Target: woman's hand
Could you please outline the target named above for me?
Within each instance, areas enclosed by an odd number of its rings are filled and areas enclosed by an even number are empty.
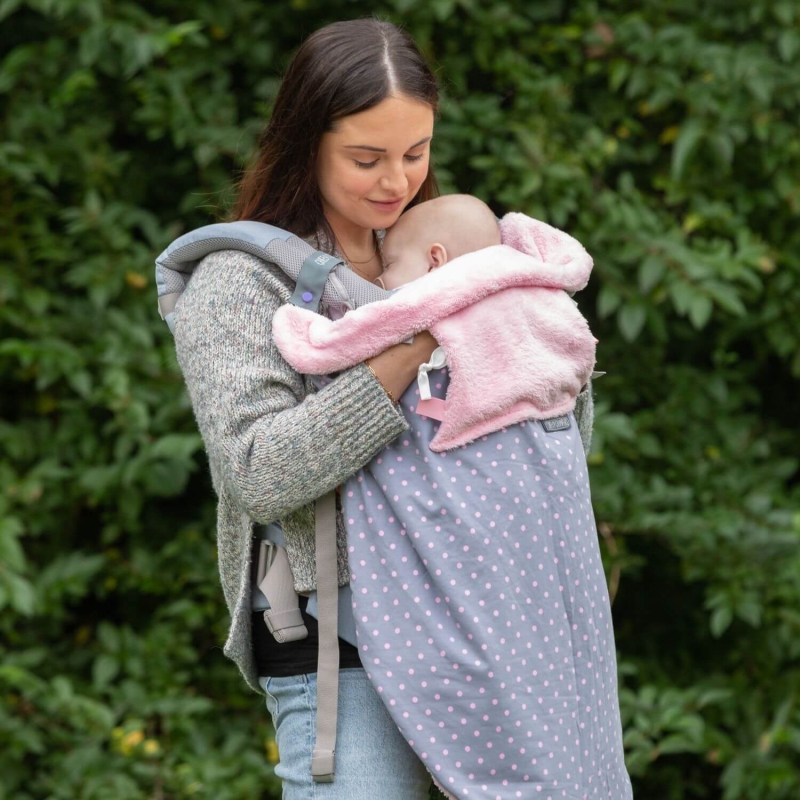
[[[411,344],[401,343],[391,346],[376,356],[366,360],[384,387],[390,391],[393,397],[399,399],[411,382],[416,378],[419,366],[429,361],[432,353],[440,345],[427,329],[414,335],[414,339]]]

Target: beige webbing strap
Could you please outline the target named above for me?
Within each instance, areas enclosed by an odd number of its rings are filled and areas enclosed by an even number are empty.
[[[339,663],[338,628],[338,589],[336,507],[334,490],[319,498],[316,503],[315,510],[316,563],[319,643],[317,679],[317,703],[316,740],[312,755],[312,777],[315,782],[333,783],[335,770],[335,751],[338,703]]]
[[[177,301],[183,292],[175,292],[158,297],[158,308],[161,318],[164,319],[166,315],[174,311]]]
[[[277,544],[262,540],[259,561],[258,588],[266,597],[271,607],[262,612],[265,622],[276,641],[281,643],[301,640],[308,636],[308,631],[301,614],[298,595],[294,588],[293,578],[285,549]],[[264,569],[264,550],[268,547],[274,555],[271,563]]]

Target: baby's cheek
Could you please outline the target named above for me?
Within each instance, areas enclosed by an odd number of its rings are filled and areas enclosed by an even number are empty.
[[[380,275],[385,289],[391,291],[399,287],[397,275],[388,271]]]

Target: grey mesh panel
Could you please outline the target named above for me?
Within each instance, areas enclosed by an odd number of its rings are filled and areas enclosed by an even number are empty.
[[[233,249],[245,251],[261,258],[265,258],[265,248],[258,244],[233,236],[229,237],[211,237],[207,239],[191,242],[174,250],[159,263],[177,271],[187,273],[193,270],[197,262],[209,253],[227,249]],[[307,254],[314,252],[312,248],[297,237],[293,237],[295,241],[307,248]]]
[[[360,277],[342,265],[338,265],[334,270],[326,285],[322,298],[324,302],[330,305],[349,305],[353,308],[390,297],[390,293]],[[266,258],[279,266],[290,277],[296,281],[305,258],[315,250],[295,236],[286,241],[274,240],[265,247]]]
[[[174,270],[169,269],[162,272],[163,281],[159,288],[159,296],[183,291],[185,287],[187,279],[185,275]]]
[[[359,307],[368,303],[385,299],[389,297],[391,293],[357,275],[343,265],[338,265],[333,272],[333,277],[339,280],[350,297],[354,307]],[[335,283],[330,277],[326,289],[331,288],[331,291],[335,291]]]

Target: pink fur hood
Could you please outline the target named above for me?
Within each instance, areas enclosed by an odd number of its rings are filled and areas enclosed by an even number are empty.
[[[387,298],[352,310],[336,321],[288,303],[277,310],[273,322],[273,339],[286,361],[301,373],[321,375],[346,369],[427,328],[443,348],[449,372],[449,383],[445,399],[420,400],[415,411],[442,421],[429,449],[436,452],[451,449],[525,419],[544,419],[569,413],[594,367],[596,339],[568,293],[585,288],[594,262],[579,242],[558,229],[520,213],[508,213],[500,223],[502,244],[459,256]]]

